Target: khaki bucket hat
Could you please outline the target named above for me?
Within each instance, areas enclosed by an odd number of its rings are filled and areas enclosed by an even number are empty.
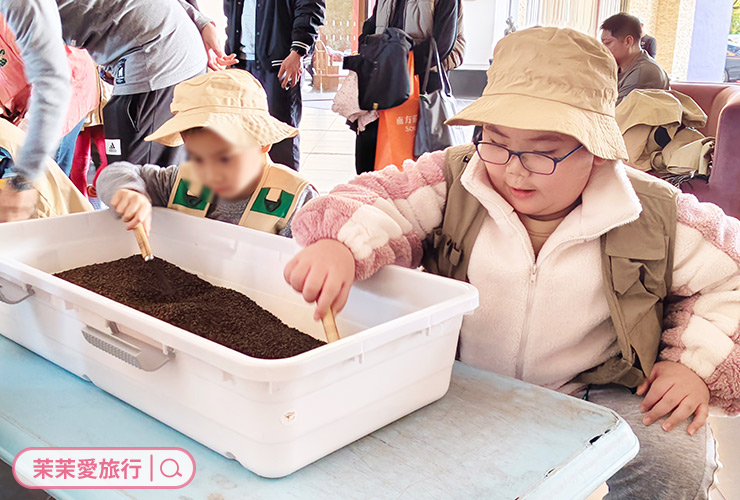
[[[453,125],[497,125],[528,130],[541,130],[561,133],[574,137],[593,154],[604,159],[627,160],[627,151],[615,117],[617,94],[617,65],[615,59],[602,43],[594,38],[571,29],[544,27],[527,29],[506,36],[495,46],[493,63],[488,71],[488,83],[481,97],[446,123]]]
[[[247,71],[235,69],[206,73],[175,86],[171,110],[174,116],[145,139],[169,146],[178,146],[183,144],[181,132],[194,128],[203,127],[211,129],[233,144],[242,145],[252,144],[256,141],[261,146],[271,145],[298,134],[298,130],[270,116],[266,93],[257,79]]]

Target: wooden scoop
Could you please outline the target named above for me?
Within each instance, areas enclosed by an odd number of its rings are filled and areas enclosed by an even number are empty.
[[[331,309],[323,316],[322,321],[323,327],[325,332],[328,344],[334,342],[340,339],[334,315]]]
[[[139,223],[134,229],[134,233],[143,259],[148,262],[154,259],[154,256],[151,249],[148,236],[147,235],[143,225]]]
[[[160,285],[162,290],[166,296],[171,296],[175,294],[174,289],[165,275],[161,267],[154,265],[154,256],[150,246],[149,238],[142,224],[138,224],[134,229],[134,232],[142,257],[148,266],[152,266],[152,269]]]

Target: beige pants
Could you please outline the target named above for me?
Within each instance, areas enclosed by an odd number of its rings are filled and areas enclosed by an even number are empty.
[[[93,207],[89,202],[79,191],[56,163],[50,160],[43,176],[33,184],[39,194],[36,213],[31,218],[44,218],[93,211]],[[0,187],[4,184],[5,180],[0,180]]]

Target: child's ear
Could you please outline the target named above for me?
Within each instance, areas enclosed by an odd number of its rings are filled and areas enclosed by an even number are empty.
[[[595,168],[600,167],[607,163],[608,160],[606,160],[597,156],[594,155],[593,163],[593,167]]]
[[[266,145],[261,147],[261,152],[265,154],[270,152],[269,151],[271,150],[272,146],[273,145]]]

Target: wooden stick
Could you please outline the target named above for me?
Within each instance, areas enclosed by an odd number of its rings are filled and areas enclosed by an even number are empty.
[[[327,342],[331,343],[336,341],[340,339],[334,315],[331,309],[322,317],[322,322],[326,336]]]
[[[151,261],[154,257],[150,246],[149,239],[143,225],[139,223],[134,229],[134,233],[139,247],[141,252],[142,258],[146,261]]]

